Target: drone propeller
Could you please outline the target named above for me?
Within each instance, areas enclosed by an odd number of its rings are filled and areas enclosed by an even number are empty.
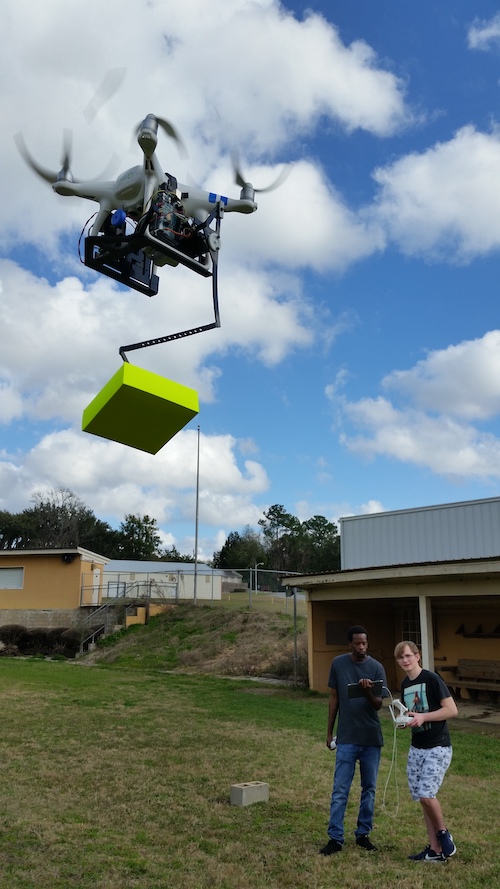
[[[167,135],[171,137],[177,143],[180,155],[184,158],[188,158],[188,153],[183,140],[177,130],[169,122],[162,118],[157,117],[156,119],[159,125]]]
[[[262,188],[255,188],[242,173],[239,164],[239,157],[237,153],[233,153],[232,158],[233,169],[235,176],[235,183],[241,187],[246,197],[253,197],[250,192],[254,194],[268,192],[276,189],[281,186],[288,177],[290,173],[289,167],[284,167],[273,183],[266,187]]]
[[[90,101],[84,109],[83,113],[88,123],[91,124],[101,109],[120,89],[124,81],[127,71],[125,67],[108,70],[98,88]]]
[[[20,132],[13,137],[20,153],[28,165],[32,168],[34,172],[51,185],[59,181],[65,181],[76,182],[70,170],[72,139],[72,135],[71,131],[66,129],[63,135],[63,151],[61,160],[62,166],[59,172],[52,171],[44,167],[34,160],[27,148],[24,138]]]
[[[167,120],[149,113],[145,119],[138,124],[135,130],[135,134],[139,137],[140,144],[145,147],[146,143],[141,141],[141,132],[144,132],[146,139],[151,141],[150,131],[154,134],[151,144],[151,148],[156,147],[156,135],[158,127],[162,129],[166,135],[173,139],[177,144],[180,156],[187,159],[188,153],[184,141],[173,125]]]

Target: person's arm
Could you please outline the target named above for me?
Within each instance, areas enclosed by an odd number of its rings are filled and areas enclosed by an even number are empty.
[[[331,688],[330,693],[328,709],[328,718],[327,739],[326,743],[329,748],[333,737],[334,727],[338,711],[338,696],[337,689]]]
[[[441,700],[441,707],[434,711],[430,711],[423,713],[420,712],[416,713],[409,710],[409,714],[412,718],[412,722],[408,724],[413,728],[419,727],[426,722],[444,721],[456,717],[458,712],[454,699],[450,696]]]
[[[373,684],[372,680],[365,678],[359,680],[359,684],[363,687],[365,692],[365,696],[368,702],[374,709],[378,711],[382,705],[382,696],[374,695],[372,690]]]

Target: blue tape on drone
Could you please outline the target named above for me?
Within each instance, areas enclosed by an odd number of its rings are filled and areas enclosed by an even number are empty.
[[[210,193],[209,196],[209,202],[212,203],[216,203],[218,200],[226,206],[228,202],[228,198],[224,196],[218,196],[214,193]]]

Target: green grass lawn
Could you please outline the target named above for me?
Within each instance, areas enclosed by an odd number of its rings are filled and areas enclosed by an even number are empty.
[[[412,889],[496,887],[500,870],[498,803],[500,788],[499,736],[489,727],[469,723],[452,726],[455,758],[439,797],[459,850],[446,866],[411,864],[405,857],[426,845],[419,805],[409,800],[404,769],[409,738],[403,731],[397,734],[397,760],[382,803],[392,757],[393,731],[386,712],[383,717],[386,745],[383,753],[373,839],[381,850],[373,855],[353,846],[357,792],[353,792],[346,819],[347,839],[344,852],[328,860],[317,854],[325,840],[334,756],[325,747],[327,697],[260,683],[132,669],[120,665],[87,667],[79,663],[5,659],[0,660],[0,799],[0,887],[7,889],[158,889],[378,889]],[[260,780],[270,783],[270,801],[242,808],[229,804],[230,784]]]

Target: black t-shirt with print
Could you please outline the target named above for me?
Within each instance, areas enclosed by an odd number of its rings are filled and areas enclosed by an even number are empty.
[[[432,712],[441,708],[441,700],[450,697],[450,692],[447,686],[439,675],[423,668],[420,673],[415,679],[405,678],[401,685],[401,700],[410,711],[422,713]],[[420,727],[412,728],[412,746],[421,749],[426,749],[438,746],[451,746],[451,742],[447,722],[443,721],[426,722]]]

